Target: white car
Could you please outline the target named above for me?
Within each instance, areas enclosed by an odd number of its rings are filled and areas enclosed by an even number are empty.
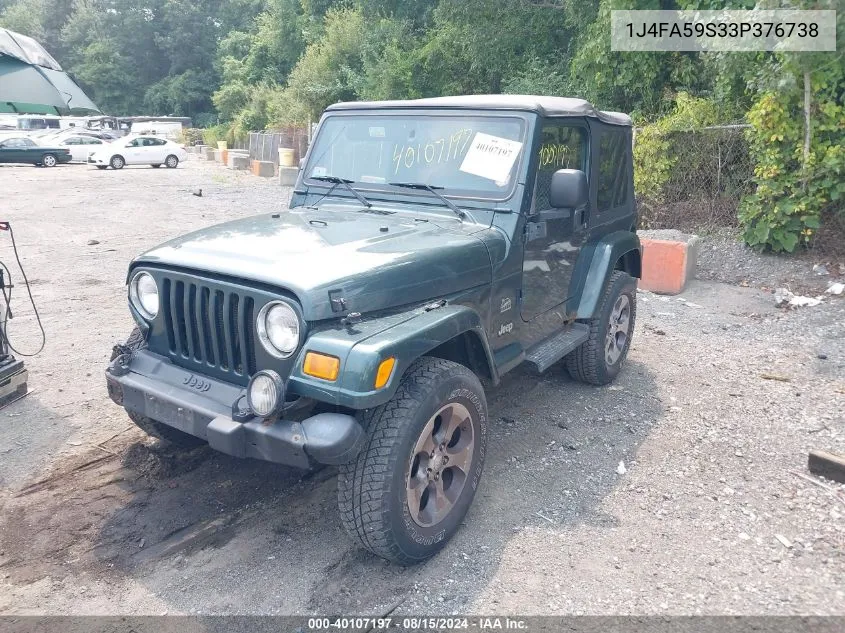
[[[92,136],[81,134],[75,134],[73,135],[62,135],[56,144],[61,147],[65,147],[70,151],[73,162],[87,162],[89,155],[108,144],[107,142]]]
[[[121,169],[127,165],[150,165],[155,168],[164,165],[169,168],[174,168],[187,157],[187,153],[183,147],[169,140],[152,136],[128,136],[103,146],[88,157],[88,163],[94,165],[99,169],[105,169],[110,166],[114,169]]]

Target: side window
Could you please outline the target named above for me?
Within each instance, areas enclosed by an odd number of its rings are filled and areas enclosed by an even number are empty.
[[[65,145],[79,145],[81,140],[77,137],[69,137],[71,138],[67,138],[64,142]]]
[[[598,213],[623,205],[628,196],[628,166],[629,154],[628,150],[629,140],[626,129],[610,129],[602,132],[599,148],[599,164],[597,202]]]
[[[546,123],[541,130],[541,141],[538,153],[538,161],[534,201],[532,213],[550,208],[549,195],[552,176],[558,169],[585,169],[587,153],[587,129],[579,125]]]

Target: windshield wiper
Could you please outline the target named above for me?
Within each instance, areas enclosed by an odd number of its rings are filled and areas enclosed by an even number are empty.
[[[324,195],[324,197],[329,195],[337,185],[342,184],[364,205],[369,209],[372,205],[364,196],[351,186],[354,182],[353,180],[346,179],[334,176],[310,176],[310,180],[314,180],[332,183],[334,184]]]
[[[460,218],[464,219],[466,216],[465,212],[458,208],[454,203],[437,191],[439,189],[443,189],[445,187],[433,186],[423,183],[390,182],[389,185],[404,188],[418,190],[426,190],[433,194],[437,197],[451,210]]]

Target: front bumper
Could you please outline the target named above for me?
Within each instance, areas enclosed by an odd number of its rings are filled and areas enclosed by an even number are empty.
[[[315,463],[334,465],[347,463],[356,457],[365,444],[365,431],[353,416],[336,413],[321,413],[299,421],[286,420],[270,421],[239,414],[239,406],[245,406],[244,389],[240,386],[190,372],[147,350],[143,349],[115,359],[106,370],[107,387],[111,399],[128,410],[207,441],[213,449],[240,458],[249,457],[302,468],[310,468]]]

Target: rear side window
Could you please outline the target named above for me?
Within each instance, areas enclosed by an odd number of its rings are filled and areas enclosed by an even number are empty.
[[[628,150],[629,142],[627,130],[622,128],[618,129],[610,129],[602,131],[599,149],[599,164],[597,206],[599,212],[623,205],[628,197],[628,166],[629,154]]]
[[[587,152],[587,133],[586,128],[568,123],[548,123],[542,127],[540,147],[538,151],[537,171],[533,212],[550,209],[549,198],[551,180],[554,173],[561,169],[585,169]]]

